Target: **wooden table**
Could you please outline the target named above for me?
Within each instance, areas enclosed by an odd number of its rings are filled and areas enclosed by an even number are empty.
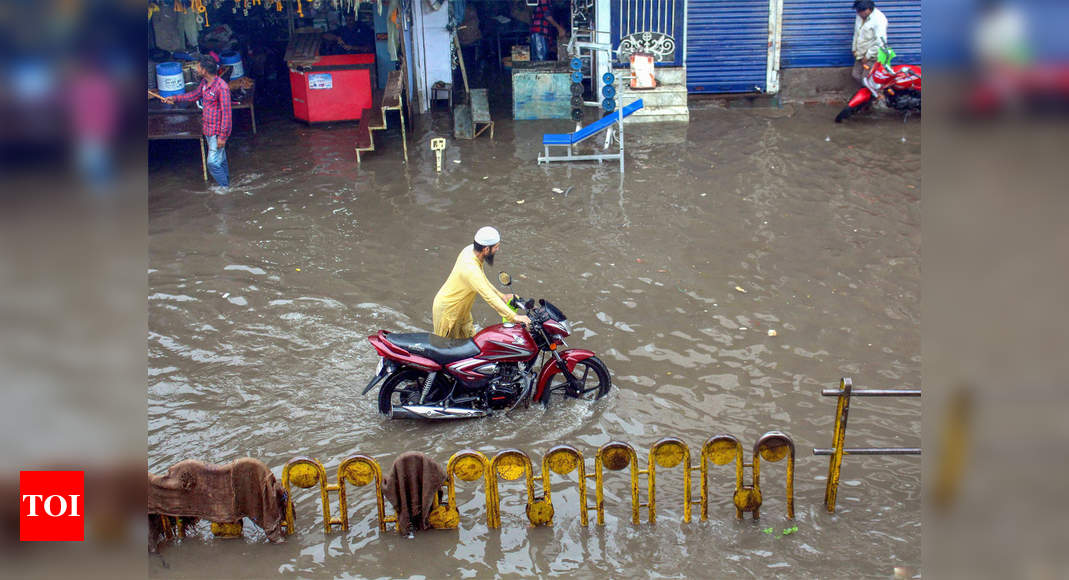
[[[177,103],[173,105],[169,105],[154,99],[148,102],[148,140],[197,140],[200,146],[203,173],[205,181],[208,179],[204,141],[202,137],[202,110],[193,103]],[[254,90],[250,88],[245,99],[237,102],[232,102],[231,109],[246,109],[250,111],[253,133],[256,134]]]
[[[208,180],[204,142],[202,138],[202,123],[200,110],[193,105],[185,106],[177,104],[169,106],[159,102],[160,107],[155,107],[150,103],[148,110],[148,140],[197,140],[200,149],[204,181]]]

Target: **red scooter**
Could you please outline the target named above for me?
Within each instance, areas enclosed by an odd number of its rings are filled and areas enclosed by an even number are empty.
[[[378,398],[379,412],[390,418],[434,419],[459,419],[481,417],[498,410],[510,411],[520,405],[527,407],[532,400],[548,405],[553,395],[597,401],[611,389],[610,371],[592,350],[566,349],[564,339],[571,334],[571,325],[560,310],[546,300],[526,300],[516,297],[509,304],[515,309],[523,309],[532,322],[530,327],[511,323],[496,324],[482,330],[472,339],[448,339],[427,333],[393,333],[383,330],[367,338],[381,358],[376,374],[361,394],[366,394],[381,382]],[[511,286],[511,277],[503,272],[499,277],[502,285]]]
[[[891,109],[905,113],[920,113],[921,106],[922,67],[915,65],[904,65],[890,66],[890,60],[895,56],[891,49],[881,49],[881,53],[878,61],[863,81],[864,86],[852,97],[845,108],[841,110],[835,119],[835,123],[840,123],[866,107],[875,99],[884,98]]]

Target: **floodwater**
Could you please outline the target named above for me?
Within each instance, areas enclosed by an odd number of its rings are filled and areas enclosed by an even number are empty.
[[[835,126],[833,108],[737,109],[693,102],[689,126],[628,126],[626,175],[613,163],[535,165],[542,132],[569,131],[570,121],[514,122],[498,113],[495,140],[454,141],[445,111],[419,117],[409,136],[409,165],[402,164],[399,132],[377,133],[379,146],[358,169],[352,149],[355,124],[308,128],[279,113],[263,112],[255,138],[240,111],[229,150],[233,189],[220,196],[202,183],[195,145],[177,141],[150,149],[148,396],[148,470],[158,473],[188,457],[222,464],[246,455],[264,460],[280,478],[284,463],[297,455],[318,458],[332,475],[341,460],[358,452],[376,457],[385,470],[401,451],[422,450],[443,464],[459,449],[524,449],[538,463],[545,450],[564,442],[586,454],[589,473],[597,447],[614,439],[633,444],[645,469],[649,447],[661,437],[680,437],[697,457],[702,442],[721,432],[738,436],[747,452],[764,432],[781,429],[796,443],[795,522],[785,519],[785,463],[762,463],[762,519],[734,519],[731,467],[712,469],[708,521],[682,522],[682,471],[658,471],[658,523],[632,526],[625,472],[607,472],[606,526],[580,526],[575,484],[554,480],[555,524],[548,528],[528,528],[521,482],[502,482],[502,528],[488,530],[480,481],[459,486],[460,530],[423,532],[414,539],[378,531],[370,488],[349,488],[351,529],[324,534],[316,490],[296,490],[297,533],[275,546],[250,524],[243,540],[213,540],[206,529],[150,559],[150,574],[160,577],[462,577],[575,575],[579,577],[888,577],[896,567],[921,568],[920,461],[919,457],[846,457],[836,515],[822,508],[828,458],[812,456],[813,447],[830,447],[835,400],[819,394],[848,375],[857,387],[919,387],[921,123],[877,114]],[[475,229],[488,223],[502,231],[503,241],[494,269],[512,272],[515,292],[554,301],[577,326],[569,345],[595,350],[612,371],[613,394],[592,406],[562,404],[462,423],[389,422],[377,415],[374,395],[359,396],[378,360],[365,338],[378,330],[429,331],[432,298]],[[848,446],[920,446],[920,399],[857,399],[851,407]],[[442,173],[436,175],[430,138],[448,138]],[[494,323],[492,309],[476,301],[476,324]]]

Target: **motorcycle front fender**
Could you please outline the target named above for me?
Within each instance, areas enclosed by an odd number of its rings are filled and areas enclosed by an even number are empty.
[[[855,108],[860,106],[870,101],[872,97],[872,93],[870,89],[866,88],[862,88],[851,98],[847,105],[848,107]]]
[[[551,358],[542,368],[538,376],[537,385],[533,399],[535,401],[541,401],[546,387],[554,374],[560,372],[559,364],[555,358]],[[559,352],[569,372],[573,371],[577,363],[583,360],[596,356],[595,352],[583,349],[570,349]]]

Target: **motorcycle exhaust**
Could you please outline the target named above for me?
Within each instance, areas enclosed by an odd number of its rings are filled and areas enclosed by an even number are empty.
[[[475,409],[456,407],[447,407],[419,405],[405,405],[407,406],[394,407],[391,412],[391,419],[418,419],[437,420],[468,419],[481,417],[487,415],[487,411]]]

